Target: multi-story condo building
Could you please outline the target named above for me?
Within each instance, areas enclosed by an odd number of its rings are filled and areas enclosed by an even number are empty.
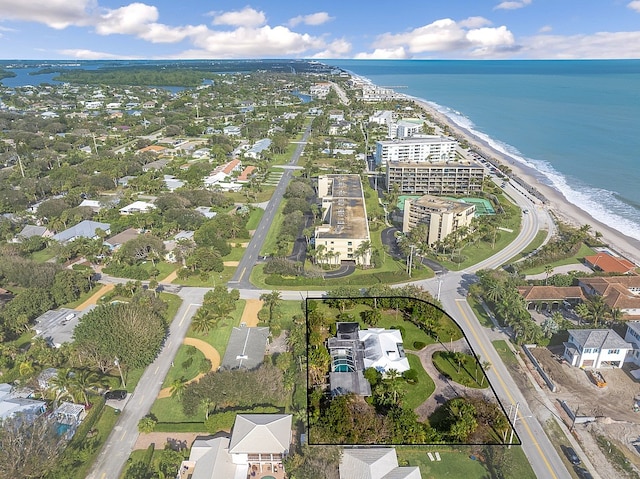
[[[370,265],[371,257],[370,237],[362,185],[359,175],[351,174],[332,174],[318,177],[318,197],[322,200],[323,218],[323,224],[315,228],[315,235],[316,261],[322,263],[337,263],[343,261],[355,261],[366,266]]]
[[[459,229],[470,225],[475,213],[475,205],[441,198],[428,195],[415,199],[407,199],[404,205],[403,232],[407,233],[417,225],[423,223],[427,225],[427,233],[426,242],[431,245],[443,240],[450,234]]]
[[[470,161],[446,161],[448,162],[402,163],[387,163],[386,189],[391,190],[394,185],[398,185],[398,190],[401,195],[470,195],[481,191],[484,177],[484,167]]]
[[[455,159],[455,153],[457,141],[437,135],[415,135],[414,131],[414,136],[399,139],[378,141],[376,144],[375,160],[377,165],[385,165],[389,163],[417,163],[451,161]]]

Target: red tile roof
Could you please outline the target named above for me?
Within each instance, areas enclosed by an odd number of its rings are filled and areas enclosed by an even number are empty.
[[[585,257],[585,260],[592,268],[601,270],[606,273],[620,273],[625,274],[635,270],[636,266],[635,264],[623,258],[615,257],[607,253],[602,253],[602,252],[592,256]]]

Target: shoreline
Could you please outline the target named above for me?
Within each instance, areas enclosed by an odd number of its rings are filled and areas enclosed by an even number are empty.
[[[591,234],[598,230],[602,235],[601,240],[617,253],[640,266],[640,240],[629,236],[598,220],[586,211],[567,200],[563,193],[540,181],[542,174],[533,168],[523,164],[515,158],[496,149],[487,142],[467,129],[457,124],[446,115],[433,107],[425,100],[407,95],[399,94],[404,98],[412,102],[439,123],[446,125],[453,132],[467,141],[470,146],[488,159],[492,158],[510,168],[513,174],[540,192],[547,200],[545,207],[556,217],[566,223],[579,227],[587,224],[591,226]]]

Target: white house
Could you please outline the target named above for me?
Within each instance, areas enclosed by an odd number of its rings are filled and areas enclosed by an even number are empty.
[[[221,437],[197,439],[193,444],[189,460],[183,461],[177,476],[181,479],[216,479],[220,478],[231,479],[246,479],[250,471],[260,471],[258,477],[263,477],[263,473],[282,471],[284,458],[289,454],[292,437],[292,416],[287,414],[237,414],[230,438]]]
[[[345,448],[343,452],[339,467],[340,479],[421,479],[422,477],[418,466],[410,467],[399,467],[396,452],[394,448]]]
[[[139,213],[147,213],[151,211],[157,207],[151,203],[142,201],[136,201],[120,209],[119,211],[121,215],[129,215]]]
[[[0,420],[6,419],[16,415],[23,415],[30,419],[40,415],[46,410],[46,403],[43,401],[30,399],[22,396],[10,385],[3,382],[0,386]]]
[[[359,331],[359,339],[363,342],[365,347],[364,362],[364,368],[374,368],[383,373],[393,370],[402,373],[410,369],[409,363],[403,347],[403,341],[400,330],[389,330],[382,328],[371,328]]]
[[[630,321],[626,323],[627,329],[624,340],[628,342],[633,346],[632,350],[627,353],[626,361],[631,362],[639,366],[640,366],[640,321]]]
[[[241,128],[240,126],[228,125],[230,126],[225,126],[223,129],[223,134],[229,136],[241,136]]]
[[[610,329],[584,329],[582,330],[568,330],[569,338],[567,342],[563,343],[565,348],[563,356],[572,366],[583,368],[591,368],[596,369],[604,367],[614,367],[621,368],[628,352],[633,349],[633,345],[622,338],[614,331]]]

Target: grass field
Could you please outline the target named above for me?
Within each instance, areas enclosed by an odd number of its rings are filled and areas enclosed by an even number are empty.
[[[490,318],[480,303],[473,295],[469,295],[467,298],[469,305],[478,319],[481,325],[486,328],[493,328],[494,325]]]
[[[246,229],[249,230],[255,230],[257,227],[264,213],[264,210],[260,208],[254,208],[251,212],[249,219],[247,220]]]
[[[518,362],[513,352],[514,351],[513,347],[504,340],[496,340],[491,342],[504,363],[507,367],[513,367],[518,365]]]
[[[45,248],[45,249],[35,252],[31,254],[31,259],[39,263],[43,263],[55,257],[55,253],[53,249],[54,248]]]
[[[547,236],[548,232],[545,230],[541,230],[537,232],[537,233],[533,241],[522,251],[517,255],[512,258],[505,263],[509,264],[527,256],[540,247]]]
[[[449,446],[421,448],[407,447],[396,447],[399,465],[418,466],[422,475],[422,479],[451,478],[467,478],[469,479],[489,477],[486,467],[479,461],[470,459],[471,453],[470,449],[466,451],[455,450]],[[433,453],[437,451],[441,455],[441,461],[430,461],[427,452]]]
[[[218,327],[214,328],[206,335],[194,332],[190,326],[186,336],[203,340],[213,346],[219,353],[221,358],[223,357],[233,327],[238,326],[245,306],[245,300],[240,299],[236,303],[236,310],[231,313],[233,319],[228,319],[222,322]]]
[[[162,385],[162,388],[169,387],[174,381],[179,379],[183,382],[185,382],[192,379],[199,374],[202,362],[205,358],[204,354],[199,350],[193,346],[181,344],[173,361],[174,366],[170,368],[168,373]]]
[[[217,284],[227,283],[232,277],[236,270],[236,266],[225,266],[223,271],[221,273],[215,272],[211,272],[206,280],[202,280],[198,274],[184,279],[177,278],[171,283],[178,284],[185,286],[200,287],[213,287]]]
[[[545,271],[545,266],[549,265],[553,268],[560,266],[575,264],[581,264],[585,256],[595,255],[596,254],[595,250],[594,250],[585,244],[582,244],[578,252],[574,255],[570,257],[566,258],[553,262],[538,266],[527,270],[519,271],[520,274],[530,275],[544,273]]]
[[[407,384],[406,389],[406,393],[403,397],[403,405],[411,409],[414,409],[428,399],[435,390],[435,385],[433,380],[424,369],[418,356],[409,353],[407,356],[411,369],[416,371],[418,375],[418,381],[414,384]]]
[[[480,389],[488,387],[488,381],[482,382],[483,373],[482,369],[477,363],[475,357],[465,354],[459,366],[457,361],[448,357],[447,353],[443,351],[439,351],[434,353],[432,357],[434,366],[443,374],[449,377],[454,381],[465,386],[473,388]]]

